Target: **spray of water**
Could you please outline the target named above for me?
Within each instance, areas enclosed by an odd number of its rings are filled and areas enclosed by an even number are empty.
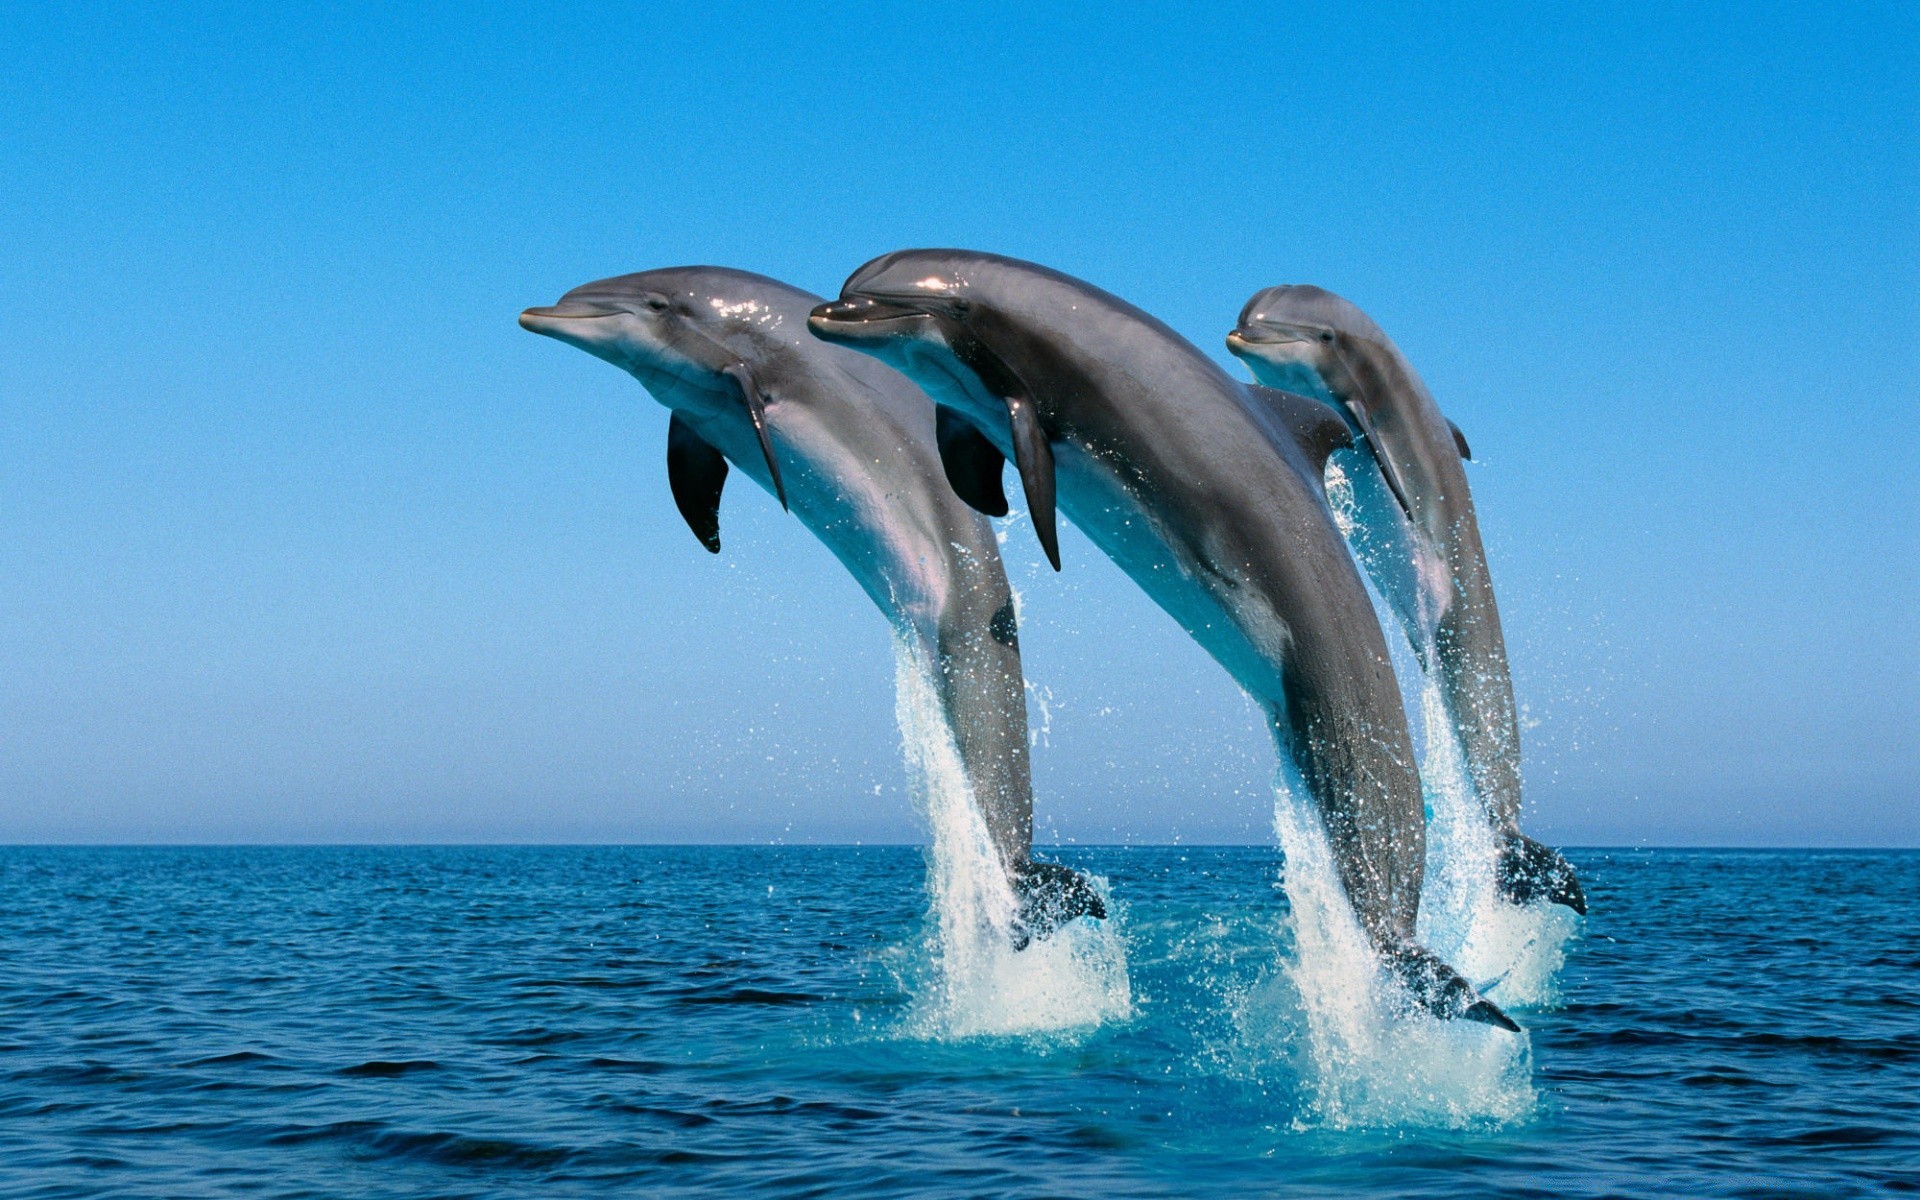
[[[1105,879],[1093,879],[1111,914],[1107,921],[1077,920],[1015,952],[1011,935],[1018,904],[976,804],[933,682],[933,666],[914,642],[896,638],[896,707],[911,783],[932,835],[928,885],[930,912],[918,962],[907,972],[915,998],[906,1027],[915,1036],[939,1038],[1030,1034],[1089,1028],[1132,1014],[1125,948],[1118,926],[1122,915],[1108,896]]]
[[[1295,1017],[1298,1033],[1290,1042],[1303,1092],[1302,1123],[1329,1127],[1452,1126],[1512,1121],[1528,1114],[1535,1105],[1528,1038],[1473,1022],[1441,1020],[1411,1006],[1399,985],[1383,970],[1367,942],[1340,887],[1328,840],[1299,780],[1284,768],[1277,783],[1276,832],[1285,857],[1283,885],[1290,904],[1289,929],[1293,945],[1280,974],[1285,987],[1251,995],[1238,1017],[1247,1037],[1260,1036],[1250,1025],[1266,1017]]]
[[[1399,642],[1395,665],[1410,693],[1419,690],[1423,753],[1421,770],[1428,820],[1428,857],[1418,925],[1419,939],[1480,987],[1484,994],[1504,1008],[1523,1010],[1548,1007],[1558,1002],[1555,980],[1578,919],[1565,909],[1541,903],[1521,909],[1502,901],[1495,888],[1499,844],[1474,790],[1455,726],[1450,722],[1439,687],[1403,652],[1411,648]],[[1419,594],[1418,637],[1431,639],[1439,614],[1433,604],[1449,590],[1443,563],[1402,536],[1394,502],[1377,472],[1355,452],[1342,452],[1329,462],[1326,474],[1327,496],[1337,524],[1372,578],[1400,578],[1399,586]],[[1403,620],[1371,589],[1383,626],[1393,628]]]
[[[1421,769],[1429,812],[1427,869],[1418,922],[1419,939],[1480,987],[1484,994],[1504,1008],[1523,1009],[1549,1007],[1558,1001],[1556,978],[1578,920],[1565,909],[1542,902],[1523,908],[1505,902],[1495,890],[1499,843],[1473,790],[1460,745],[1437,686],[1429,681],[1422,695],[1426,750]]]

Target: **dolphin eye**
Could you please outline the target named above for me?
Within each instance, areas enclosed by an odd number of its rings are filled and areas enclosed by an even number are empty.
[[[1334,339],[1333,333],[1329,330],[1323,330],[1319,335],[1319,340],[1323,343],[1332,343]]]
[[[657,294],[648,294],[643,301],[646,308],[653,312],[658,313],[666,311],[669,306],[669,302],[664,296]]]
[[[965,319],[971,312],[971,302],[964,298],[954,298],[950,303],[950,310],[957,319]]]

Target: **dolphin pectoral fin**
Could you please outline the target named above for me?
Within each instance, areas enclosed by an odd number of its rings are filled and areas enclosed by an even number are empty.
[[[1472,461],[1472,455],[1466,438],[1458,426],[1449,420],[1448,424],[1457,447],[1463,460]]]
[[[1352,429],[1336,408],[1324,402],[1291,392],[1259,385],[1246,385],[1253,398],[1276,418],[1280,427],[1288,432],[1306,455],[1311,465],[1323,475],[1327,458],[1336,450],[1353,446]]]
[[[1002,483],[1005,458],[980,430],[951,408],[939,405],[936,409],[936,437],[945,475],[954,491],[968,505],[987,516],[1002,517],[1009,511]]]
[[[1494,1004],[1479,994],[1466,979],[1426,948],[1410,943],[1403,943],[1383,951],[1384,964],[1406,989],[1413,1002],[1440,1019],[1474,1021],[1518,1033],[1522,1028]]]
[[[1016,467],[1020,475],[1030,515],[1037,535],[1054,570],[1061,570],[1057,531],[1054,457],[1046,435],[1030,400],[1022,395],[1007,397]]]
[[[667,443],[667,458],[669,483],[677,508],[692,530],[709,552],[718,554],[720,548],[718,510],[729,466],[723,455],[700,436],[679,414],[675,413],[670,422]]]
[[[1057,536],[1055,469],[1052,450],[1032,401],[1032,391],[1013,368],[979,340],[967,336],[954,344],[955,356],[975,373],[981,385],[991,394],[1002,399],[1007,406],[1014,459],[1036,533],[1052,567],[1058,572],[1061,566]]]
[[[722,369],[722,374],[732,380],[742,395],[773,483],[774,492],[784,511],[788,506],[781,475],[772,447],[764,410],[764,395],[745,362],[736,362]]]
[[[1588,909],[1584,892],[1572,867],[1559,852],[1523,835],[1513,834],[1504,839],[1496,871],[1497,885],[1503,898],[1512,904],[1524,906],[1539,900],[1564,905],[1583,917]]]
[[[1408,519],[1418,525],[1418,521],[1399,472],[1376,433],[1363,405],[1349,404],[1348,409],[1353,415],[1372,458],[1379,468],[1383,478]]]
[[[1032,860],[1012,873],[1019,910],[1012,936],[1015,950],[1024,950],[1033,938],[1045,939],[1068,922],[1081,916],[1106,919],[1107,910],[1104,900],[1083,874],[1061,864]]]

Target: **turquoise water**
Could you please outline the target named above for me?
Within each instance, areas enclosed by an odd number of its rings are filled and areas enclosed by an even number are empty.
[[[1272,848],[1096,848],[1060,854],[1109,881],[1126,962],[1126,1010],[1097,1024],[1027,1036],[956,1036],[928,1017],[931,955],[923,853],[910,848],[0,848],[0,1196],[986,1195],[991,1196],[1869,1196],[1920,1190],[1920,853],[1576,851],[1594,908],[1558,976],[1558,1004],[1515,1013],[1528,1028],[1519,1111],[1372,1124],[1331,1119],[1283,961],[1290,945]]]

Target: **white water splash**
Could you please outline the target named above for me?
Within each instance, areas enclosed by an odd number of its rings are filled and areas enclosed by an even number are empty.
[[[1427,861],[1417,928],[1418,939],[1466,976],[1495,1004],[1520,1010],[1550,1007],[1558,1002],[1556,978],[1579,920],[1568,910],[1541,902],[1522,909],[1507,903],[1497,894],[1498,839],[1477,797],[1455,727],[1449,719],[1438,685],[1414,662],[1408,642],[1393,639],[1397,671],[1409,694],[1418,687],[1424,752],[1420,766],[1427,813]],[[1381,475],[1355,451],[1337,453],[1326,467],[1327,496],[1337,524],[1362,563],[1383,628],[1403,627],[1403,620],[1416,621],[1414,636],[1430,642],[1451,585],[1444,562],[1426,550],[1420,539],[1410,539]],[[1399,580],[1395,588],[1417,595],[1416,612],[1398,614],[1375,587],[1374,580]]]
[[[913,1035],[934,1038],[1027,1034],[1087,1028],[1131,1016],[1131,997],[1125,950],[1117,925],[1119,915],[1103,879],[1092,880],[1108,906],[1109,920],[1078,919],[1018,952],[1012,948],[1011,930],[1018,904],[973,796],[954,739],[937,698],[930,665],[913,642],[896,638],[896,709],[912,788],[932,834],[928,884],[930,910],[923,965],[913,972],[915,999],[907,1027]]]
[[[1428,808],[1426,873],[1417,926],[1418,938],[1463,974],[1496,1004],[1517,1009],[1542,1008],[1558,1003],[1556,976],[1565,959],[1565,945],[1577,927],[1577,918],[1563,908],[1542,902],[1522,908],[1506,902],[1497,893],[1498,840],[1474,791],[1464,757],[1437,685],[1429,680],[1422,693],[1426,754],[1420,767]]]
[[[1444,1021],[1411,1007],[1401,986],[1385,972],[1364,937],[1339,882],[1328,839],[1302,785],[1285,766],[1276,785],[1276,830],[1284,855],[1283,886],[1289,900],[1293,953],[1282,970],[1299,1009],[1301,1036],[1294,1042],[1295,1067],[1304,1089],[1309,1123],[1337,1128],[1434,1125],[1451,1126],[1510,1121],[1527,1115],[1535,1106],[1529,1038],[1470,1021]],[[1243,1027],[1261,1010],[1274,1015],[1271,1000],[1247,1006],[1241,1016]]]

